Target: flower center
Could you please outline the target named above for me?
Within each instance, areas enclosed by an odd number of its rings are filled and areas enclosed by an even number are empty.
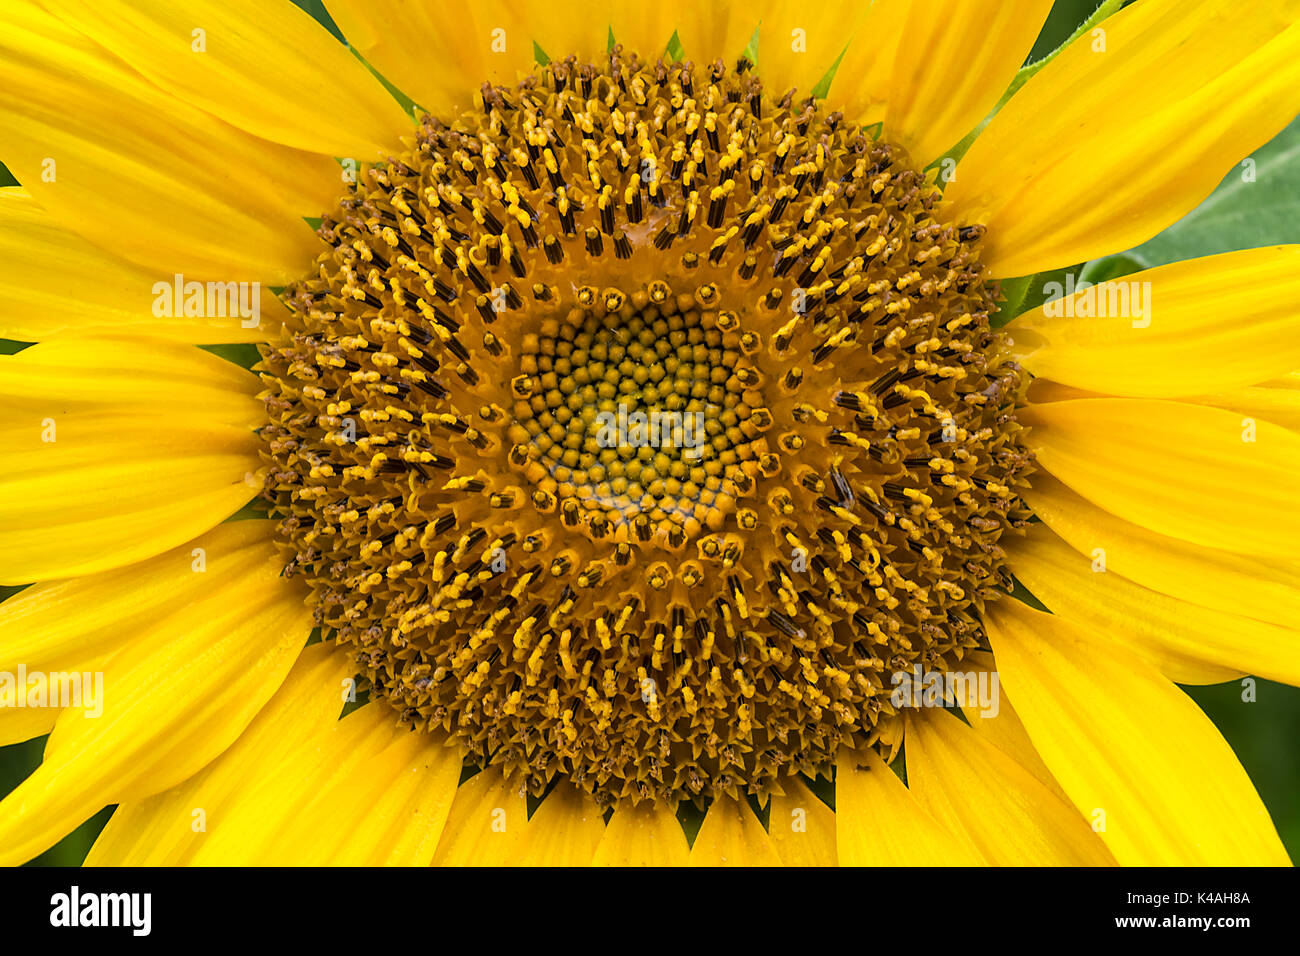
[[[557,514],[563,526],[591,539],[654,545],[678,552],[705,527],[720,531],[742,487],[750,487],[768,448],[761,434],[773,426],[771,412],[757,406],[760,375],[745,356],[735,312],[700,311],[718,295],[711,286],[677,296],[661,281],[629,296],[616,288],[577,290],[574,306],[561,317],[543,319],[539,332],[523,336],[518,375],[511,380],[515,423],[508,431],[511,463],[532,486],[531,504],[541,513]]]
[[[939,193],[899,150],[788,94],[774,100],[745,69],[642,62],[618,48],[604,65],[552,62],[512,89],[484,86],[479,108],[446,121],[424,116],[412,149],[368,174],[323,222],[317,271],[284,293],[292,315],[280,341],[264,349],[266,482],[292,573],[305,577],[325,633],[353,649],[373,688],[413,728],[450,732],[480,765],[496,764],[535,795],[563,775],[605,803],[768,793],[789,772],[827,773],[840,746],[885,745],[896,736],[892,673],[956,667],[968,650],[987,646],[979,614],[1008,579],[998,538],[1029,514],[1017,494],[1031,466],[1014,415],[1022,377],[987,322],[997,295],[977,257],[982,229],[943,222]]]

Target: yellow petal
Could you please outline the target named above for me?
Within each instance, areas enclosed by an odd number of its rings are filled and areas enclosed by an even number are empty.
[[[538,45],[551,60],[561,60],[573,54],[582,62],[599,62],[606,59],[609,33],[617,21],[620,30],[615,41],[628,45],[636,34],[657,35],[651,45],[636,47],[637,52],[644,58],[652,59],[663,53],[673,32],[671,12],[660,5],[641,4],[638,10],[627,0],[606,0],[597,9],[581,0],[515,0],[508,8],[530,39]]]
[[[280,561],[253,561],[239,578],[192,601],[181,614],[142,628],[138,639],[116,653],[104,678],[102,715],[72,707],[64,709],[48,742],[42,764],[0,803],[0,861],[14,865],[37,855],[106,804],[149,796],[176,785],[201,769],[234,742],[280,686],[303,645],[311,626],[302,591],[279,577]]]
[[[0,319],[0,336],[21,341],[41,341],[62,333],[145,336],[180,342],[214,344],[265,340],[269,331],[288,313],[268,288],[261,289],[259,321],[256,326],[230,309],[227,317],[154,316],[157,274],[105,252],[51,218],[23,188],[0,188],[0,294],[5,304]],[[165,283],[171,290],[174,279]]]
[[[995,689],[991,683],[984,684],[990,693],[984,700],[980,699],[979,676],[975,682],[958,683],[954,685],[958,693],[956,702],[961,709],[971,729],[1032,774],[1037,780],[1060,798],[1068,799],[1034,747],[1009,700],[1001,693],[1000,682]],[[998,673],[992,654],[982,651],[968,652],[962,663],[962,669],[990,673],[989,682]]]
[[[1244,156],[1276,135],[1295,116],[1300,75],[1300,6],[1293,0],[1281,0],[1244,16],[1232,0],[1147,0],[1126,7],[1074,42],[1031,78],[995,116],[957,166],[945,196],[956,203],[960,217],[989,226],[982,259],[997,277],[1029,275],[1134,247],[1192,210]]]
[[[34,584],[0,604],[0,672],[14,673],[21,666],[30,673],[95,672],[124,647],[144,641],[143,632],[155,634],[159,643],[168,641],[166,622],[177,628],[185,627],[192,603],[241,585],[250,569],[268,563],[278,567],[281,563],[272,540],[273,524],[269,521],[249,520],[222,524],[205,534],[148,561],[84,577]]]
[[[635,806],[619,807],[611,817],[596,851],[593,866],[684,866],[690,863],[690,849],[683,831],[672,809],[664,806],[653,805],[647,801]]]
[[[193,347],[129,341],[78,339],[44,343],[0,360],[0,439],[8,451],[7,467],[0,476],[0,582],[19,583],[85,574],[120,566],[161,553],[213,527],[256,494],[259,442],[251,430],[263,418],[254,395],[259,384],[253,374]]]
[[[1295,476],[1300,468],[1300,436],[1267,422],[1256,423],[1253,436],[1247,434],[1236,414],[1220,409],[1168,401],[1109,398],[1055,402],[1033,406],[1018,415],[1029,428],[1027,442],[1043,468],[1096,505],[1147,529],[1201,545],[1241,553],[1293,558],[1300,535],[1300,510],[1294,507]]]
[[[663,51],[673,33],[677,33],[686,59],[700,64],[720,59],[729,66],[734,65],[746,48],[767,4],[693,3],[672,6],[642,3],[638,0],[621,0],[612,16],[616,42],[630,44],[645,57],[653,58]]]
[[[1293,566],[1210,549],[1148,531],[1088,502],[1048,475],[1035,475],[1024,495],[1037,517],[1091,562],[1104,559],[1105,567],[1146,588],[1186,601],[1231,614],[1240,614],[1288,627],[1300,619],[1300,575]],[[1017,542],[1008,542],[1013,552]]]
[[[454,110],[471,108],[474,95],[485,81],[513,86],[521,72],[530,71],[534,63],[534,38],[526,20],[504,0],[488,0],[452,7],[394,0],[327,0],[326,7],[351,46],[361,53],[380,74],[426,110],[446,120]],[[593,34],[603,45],[607,36],[605,29],[593,25]],[[564,55],[547,51],[552,56]]]
[[[12,706],[0,701],[0,747],[4,747],[45,735],[51,732],[62,709],[48,706],[42,707]]]
[[[521,866],[590,866],[605,829],[603,817],[599,809],[591,799],[567,782],[561,782],[542,801],[539,807],[528,821],[511,862]]]
[[[849,45],[858,42],[884,45],[882,39],[872,34],[872,10],[882,4],[813,5],[797,0],[780,0],[774,3],[742,6],[762,13],[758,51],[758,74],[763,78],[765,89],[777,99],[793,87],[797,90],[799,100],[807,97]],[[839,84],[847,90],[858,82],[855,75],[847,72]],[[734,55],[724,58],[729,64],[735,59]]]
[[[203,845],[220,833],[229,855],[210,854],[211,862],[238,864],[251,858],[268,831],[240,831],[240,819],[279,825],[283,817],[298,808],[271,801],[266,784],[282,782],[287,768],[305,751],[309,740],[337,721],[343,698],[341,682],[353,671],[348,656],[333,645],[320,643],[304,649],[283,684],[237,741],[203,770],[177,786],[139,801],[128,801],[119,806],[89,852],[85,865],[128,866],[172,866],[188,864]]]
[[[1042,784],[1033,774],[956,717],[939,708],[929,708],[909,717],[906,736],[906,760],[910,792],[939,820],[967,836],[990,862],[996,865],[1045,866],[1087,866],[1114,865],[1114,859],[1076,809]]]
[[[838,858],[841,866],[960,866],[979,865],[986,862],[966,836],[944,825],[922,806],[874,750],[867,749],[857,752],[842,750],[837,763],[836,786],[836,817]]]
[[[1095,636],[1055,615],[1039,613],[1015,601],[1001,601],[991,606],[985,619],[1003,683],[1040,754],[1084,816],[1100,833],[1120,865],[1288,865],[1289,861],[1263,805],[1228,744],[1188,697],[1137,655],[1102,635]]]
[[[1051,0],[1023,0],[1014,4],[998,0],[912,0],[895,56],[884,124],[886,137],[907,148],[915,165],[925,167],[974,128],[995,106],[1026,59],[1052,5]]]
[[[302,216],[315,216],[335,203],[344,186],[339,166],[332,158],[282,147],[244,132],[161,91],[129,66],[28,0],[16,0],[5,7],[5,28],[0,34],[0,124],[5,131],[0,160],[51,216],[97,245],[157,273],[156,281],[169,281],[176,272],[196,281],[282,282],[306,272],[321,246]]]
[[[499,866],[514,863],[528,822],[526,801],[518,783],[507,783],[499,769],[492,767],[473,776],[459,787],[433,861],[435,866]]]
[[[836,822],[834,812],[824,803],[796,776],[780,782],[786,793],[771,797],[768,834],[784,866],[838,866],[836,843]]]
[[[117,55],[163,89],[241,129],[280,144],[332,156],[377,159],[397,146],[397,136],[410,131],[412,121],[368,70],[308,14],[288,0],[195,0],[182,6],[130,0],[62,0],[49,6],[59,17]]]
[[[391,866],[428,866],[432,859],[454,797],[462,763],[459,753],[437,737],[403,728],[394,744],[367,762],[356,776],[345,779],[325,799],[323,821],[345,833],[342,844],[326,862],[334,866],[386,865]]]
[[[690,852],[690,865],[695,866],[781,866],[781,860],[768,835],[746,801],[720,795],[710,806]]]
[[[307,773],[298,776],[299,787],[291,800],[281,802],[283,823],[268,841],[254,848],[246,860],[249,864],[324,866],[429,866],[457,790],[462,763],[459,751],[446,745],[445,738],[395,726],[396,714],[384,704],[364,706],[324,729],[304,746],[314,757]]]
[[[1098,573],[1095,559],[1083,556],[1043,524],[1032,526],[1025,537],[1008,544],[1014,573],[1042,603],[1064,618],[1122,642],[1152,662],[1164,675],[1181,684],[1219,683],[1248,673],[1300,686],[1300,633],[1291,626],[1279,626],[1247,617],[1250,607],[1242,602],[1239,614],[1216,610],[1142,587],[1108,566]]]
[[[1191,400],[1199,404],[1207,404],[1231,410],[1249,418],[1262,419],[1300,433],[1300,376],[1293,373],[1288,376],[1258,385],[1195,397]]]
[[[325,791],[331,790],[343,776],[362,774],[364,765],[398,738],[393,720],[382,706],[365,705],[341,720],[336,717],[342,696],[336,683],[330,713],[317,717],[311,725],[286,722],[287,731],[303,733],[287,748],[282,745],[280,765],[256,775],[254,764],[243,787],[226,804],[206,836],[193,848],[192,865],[302,865],[320,862],[338,849],[343,835],[327,824],[313,839],[304,838],[300,822],[310,807],[312,818],[320,820],[321,808],[313,802]]]
[[[865,18],[849,42],[839,66],[828,99],[828,106],[842,111],[857,124],[866,125],[883,122],[893,81],[897,51],[912,5],[911,0],[873,0],[865,12]]]
[[[1162,266],[1077,292],[1017,318],[1008,329],[1018,357],[1034,374],[1081,389],[1133,397],[1175,397],[1260,383],[1300,367],[1300,301],[1294,280],[1300,269],[1300,244],[1234,252]]]

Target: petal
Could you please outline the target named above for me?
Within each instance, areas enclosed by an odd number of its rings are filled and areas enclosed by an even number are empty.
[[[310,616],[301,591],[279,577],[280,561],[249,562],[242,575],[189,604],[183,613],[142,628],[136,640],[113,656],[104,678],[102,715],[72,707],[64,709],[46,746],[43,763],[0,803],[0,861],[13,865],[34,857],[106,804],[145,797],[170,788],[202,769],[235,741],[280,686],[311,631]]]
[[[1051,8],[1053,0],[1021,0],[1015,4],[999,0],[912,0],[895,56],[884,124],[887,137],[905,147],[918,167],[927,166],[974,128],[995,106],[1026,59]]]
[[[336,718],[343,696],[336,681],[329,687],[318,687],[317,693],[331,692],[329,711],[315,715],[311,723],[287,721],[284,728],[294,736],[291,746],[279,745],[281,762],[273,769],[268,766],[259,774],[256,762],[249,767],[245,786],[229,797],[219,819],[214,820],[211,830],[195,847],[189,862],[195,865],[320,864],[339,851],[347,829],[325,819],[330,811],[317,802],[324,793],[336,793],[341,780],[374,771],[373,759],[397,740],[399,733],[390,714],[383,706],[362,706],[342,720]],[[303,833],[303,823],[308,818],[317,824],[315,835]]]
[[[1042,603],[1066,619],[1122,642],[1153,663],[1164,675],[1180,684],[1209,684],[1235,679],[1246,673],[1300,686],[1300,632],[1233,613],[1215,610],[1142,587],[1108,567],[1099,573],[1094,559],[1083,556],[1044,525],[1031,526],[1025,538],[1008,545],[1014,573]]]
[[[871,748],[856,752],[842,750],[837,764],[836,785],[836,817],[838,858],[842,866],[960,866],[979,865],[985,861],[968,838],[935,819]]]
[[[1001,693],[999,681],[996,694],[983,701],[978,699],[978,684],[967,686],[968,696],[957,701],[971,729],[989,743],[1001,751],[1034,776],[1036,780],[1061,799],[1068,801],[1068,797],[1037,752],[1009,700]],[[962,665],[997,675],[996,664],[991,654],[979,651],[968,654]]]
[[[381,703],[362,707],[319,732],[304,748],[310,756],[310,766],[295,778],[293,795],[277,804],[283,823],[265,843],[249,846],[240,862],[246,864],[322,866],[429,866],[457,791],[462,762],[458,751],[446,745],[445,738],[396,726],[396,713]],[[260,816],[266,812],[264,806],[248,804],[249,809]],[[211,862],[208,848],[195,863]]]
[[[514,862],[528,821],[526,801],[518,783],[507,783],[498,767],[490,767],[460,784],[433,861],[435,866],[500,866]]]
[[[672,809],[644,802],[636,806],[627,806],[616,809],[597,848],[593,862],[597,866],[684,866],[690,863],[690,849],[683,831]]]
[[[326,862],[334,866],[386,865],[391,866],[428,866],[432,860],[455,794],[462,764],[459,753],[437,737],[401,727],[398,738],[387,750],[368,761],[357,775],[344,779],[321,806],[330,810],[326,820],[345,835],[342,845]]]
[[[171,341],[214,344],[265,340],[272,322],[278,324],[288,313],[268,288],[261,290],[259,323],[240,318],[235,309],[226,317],[155,316],[157,274],[107,253],[58,223],[23,188],[0,188],[0,296],[5,304],[0,312],[0,336],[20,341],[41,341],[62,333],[147,336]]]
[[[1175,263],[1100,284],[1047,304],[1016,319],[1009,328],[1017,357],[1036,375],[1085,390],[1134,397],[1173,397],[1250,385],[1271,379],[1300,367],[1300,297],[1295,280],[1300,268],[1300,244],[1248,250]]]
[[[485,82],[513,85],[521,73],[531,70],[534,64],[533,36],[525,19],[503,0],[483,0],[472,4],[432,5],[396,0],[326,0],[327,9],[351,45],[390,82],[426,110],[446,120],[454,110],[471,108],[475,91]],[[603,43],[607,33],[593,25],[592,34]]]
[[[240,585],[249,567],[277,561],[271,521],[251,520],[223,523],[203,535],[147,561],[83,577],[34,584],[0,603],[0,672],[12,672],[22,665],[32,672],[96,670],[121,649],[139,640],[141,631],[173,619],[178,629],[187,620],[193,603]]]
[[[648,4],[637,0],[621,0],[613,8],[613,26],[616,42],[629,43],[645,57],[658,56],[676,31],[686,59],[698,62],[710,62],[720,59],[733,66],[746,48],[768,4],[767,0],[760,4],[700,3],[673,5]]]
[[[561,782],[544,798],[536,811],[528,821],[511,862],[521,866],[589,866],[605,830],[603,815],[591,799],[567,782]]]
[[[1241,553],[1292,558],[1300,532],[1300,511],[1294,507],[1293,492],[1300,463],[1300,436],[1265,421],[1256,424],[1252,442],[1243,431],[1239,416],[1225,410],[1168,401],[1108,398],[1054,402],[1033,406],[1018,415],[1030,429],[1026,440],[1042,467],[1096,505],[1145,528],[1200,545]]]
[[[161,553],[216,525],[256,494],[259,441],[251,429],[261,421],[255,376],[196,348],[158,343],[79,339],[40,344],[0,360],[0,439],[9,451],[8,466],[0,477],[0,582],[19,583],[85,574],[117,567]]]
[[[911,0],[873,0],[865,12],[864,20],[848,44],[836,73],[828,103],[860,125],[866,125],[882,122],[885,116],[894,74],[896,56],[912,5]]]
[[[1088,502],[1048,475],[1036,475],[1023,494],[1037,516],[1088,560],[1104,559],[1105,567],[1142,586],[1178,599],[1232,614],[1242,614],[1279,625],[1292,626],[1300,617],[1300,574],[1291,566],[1205,548],[1149,531]],[[1013,553],[1016,542],[1008,542]]]
[[[1231,410],[1242,415],[1271,422],[1300,433],[1300,376],[1293,372],[1290,376],[1255,386],[1195,397],[1190,400],[1200,404],[1207,404]]]
[[[1186,695],[1133,652],[1055,616],[1035,611],[1015,601],[1000,601],[990,607],[986,622],[1003,683],[1040,754],[1084,816],[1094,823],[1120,865],[1286,865],[1290,864],[1266,811],[1244,770],[1215,727]]]
[[[785,793],[771,797],[768,832],[771,840],[784,866],[837,866],[836,823],[834,811],[824,803],[796,776],[782,781]]]
[[[626,0],[606,0],[596,10],[581,0],[516,0],[510,6],[510,12],[533,42],[552,60],[560,60],[574,54],[581,61],[600,61],[606,58],[609,36],[617,22],[616,43],[629,44],[644,38],[646,45],[635,48],[642,57],[653,58],[663,53],[673,32],[671,11],[659,5],[642,4],[639,9],[628,9],[633,5]]]
[[[6,702],[0,702],[0,748],[22,742],[50,733],[53,729],[62,708],[48,706],[44,707],[11,706]]]
[[[305,272],[322,246],[302,218],[332,206],[344,189],[339,165],[329,157],[289,149],[249,135],[161,91],[92,41],[26,0],[7,5],[5,28],[0,34],[0,122],[6,130],[0,160],[53,217],[97,245],[158,273],[156,280],[169,280],[177,272],[195,280],[281,282]]]
[[[342,157],[379,158],[397,144],[397,136],[411,129],[411,120],[367,69],[309,15],[288,0],[194,0],[181,6],[133,0],[42,0],[59,17],[119,57],[163,89],[241,129],[285,146]]]
[[[778,98],[794,87],[801,99],[808,96],[848,46],[860,40],[863,44],[879,42],[873,34],[874,19],[872,11],[883,4],[864,3],[849,5],[813,5],[797,0],[780,0],[755,8],[762,16],[758,49],[758,71],[768,92]],[[850,80],[841,84],[847,88],[859,82],[853,74],[844,74]],[[735,59],[724,56],[728,63]]]
[[[120,804],[91,849],[86,866],[173,866],[187,864],[214,833],[238,833],[241,819],[278,823],[282,815],[293,811],[267,800],[267,783],[279,783],[298,755],[305,752],[308,741],[336,721],[342,706],[341,681],[352,672],[351,662],[334,645],[321,643],[305,648],[282,685],[236,742],[204,769],[180,785],[150,797]],[[217,862],[238,863],[256,850],[265,833],[245,832],[225,842],[232,855],[209,857]]]
[[[1191,211],[1241,158],[1276,135],[1300,109],[1300,27],[1295,0],[1282,0],[1244,16],[1232,0],[1149,0],[1126,7],[1069,46],[1029,80],[996,115],[958,165],[946,192],[962,218],[989,226],[982,257],[996,277],[1023,276],[1079,262],[1135,246]]]
[[[690,866],[781,866],[781,860],[762,825],[744,799],[739,800],[725,795],[716,798],[710,806],[690,852]]]
[[[1033,774],[956,717],[940,708],[929,708],[909,717],[906,736],[906,760],[910,792],[939,820],[967,836],[990,862],[996,865],[1043,866],[1087,866],[1114,865],[1113,858],[1076,809],[1042,784]]]

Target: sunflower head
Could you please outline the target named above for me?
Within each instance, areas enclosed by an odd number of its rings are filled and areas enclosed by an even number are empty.
[[[281,341],[264,350],[267,481],[294,572],[311,584],[318,622],[355,650],[374,687],[412,727],[450,731],[480,763],[499,765],[536,795],[564,776],[606,803],[770,793],[788,773],[827,774],[841,746],[895,745],[890,675],[913,668],[948,669],[986,642],[978,612],[1007,580],[999,538],[1028,515],[1018,496],[1031,464],[1014,417],[1023,378],[988,321],[998,293],[978,258],[983,229],[946,222],[935,184],[912,166],[904,149],[847,125],[812,99],[772,96],[746,68],[643,60],[619,47],[602,63],[553,62],[513,87],[484,85],[475,108],[445,122],[426,116],[409,151],[373,168],[319,228],[329,249],[284,297],[293,314]]]

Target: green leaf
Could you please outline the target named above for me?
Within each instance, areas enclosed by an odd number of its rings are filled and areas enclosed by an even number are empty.
[[[345,42],[343,35],[327,11],[322,0],[293,0],[294,3],[314,18],[341,42]]]
[[[234,343],[230,344],[207,345],[199,347],[232,363],[249,370],[262,359],[256,345],[249,343]]]
[[[760,37],[761,24],[753,32],[745,49],[742,53],[742,57],[750,62],[755,68],[758,64],[758,49]]]
[[[1051,298],[1056,298],[1056,287],[1065,288],[1067,276],[1073,275],[1078,280],[1083,263],[1015,279],[1003,279],[1001,285],[1006,300],[998,311],[990,316],[990,325],[995,328],[1003,326],[1017,316],[1038,308]]]
[[[1028,288],[1034,277],[1028,276],[1001,281],[1001,288],[1004,300],[998,311],[990,317],[990,324],[996,327],[1004,324],[1012,318],[1020,313],[1020,307],[1026,295]]]
[[[265,519],[269,517],[269,502],[261,498],[253,498],[232,515],[224,520],[228,522],[247,520]]]
[[[1135,257],[1126,253],[1122,253],[1089,262],[1085,265],[1079,278],[1083,281],[1095,284],[1120,278],[1142,270],[1146,267],[1142,261]]]
[[[669,58],[673,62],[681,62],[684,57],[684,49],[682,45],[677,31],[675,30],[666,47],[666,52]]]
[[[535,39],[533,43],[534,54],[534,58],[537,64],[542,65],[546,65],[550,63],[550,58]]]

